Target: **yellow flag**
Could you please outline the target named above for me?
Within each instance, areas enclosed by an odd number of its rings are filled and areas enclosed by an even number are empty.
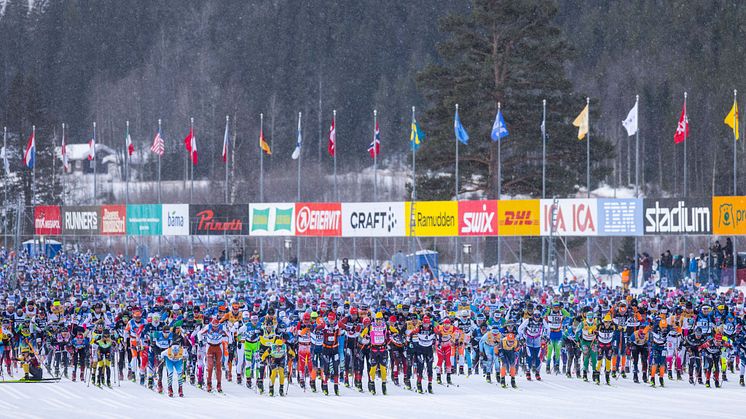
[[[728,114],[725,118],[724,123],[732,128],[736,140],[739,140],[740,136],[739,131],[739,116],[737,102],[734,100],[733,106]]]
[[[260,135],[259,142],[260,147],[267,155],[271,155],[272,153],[270,147],[265,138],[263,134],[263,131],[260,131]]]
[[[578,127],[578,139],[580,140],[584,139],[587,134],[589,130],[589,105],[587,104],[586,106],[576,118],[573,123],[574,127]]]

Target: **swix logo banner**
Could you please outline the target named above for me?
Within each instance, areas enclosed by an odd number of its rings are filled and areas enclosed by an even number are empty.
[[[189,205],[190,221],[190,232],[194,235],[249,235],[248,205],[226,205]]]
[[[101,207],[101,235],[124,235],[126,232],[126,206],[122,205],[106,205]]]
[[[701,199],[644,199],[644,234],[649,235],[695,234],[710,235],[712,230],[711,200]]]
[[[557,235],[562,236],[594,236],[598,235],[597,224],[597,203],[596,199],[560,199],[556,200],[544,199],[541,202],[541,236]]]
[[[598,199],[598,227],[599,235],[606,236],[638,236],[643,234],[643,204],[642,199]]]
[[[296,214],[295,221],[295,231],[297,236],[334,237],[341,236],[342,230],[342,212],[340,203],[295,203]]]
[[[62,232],[62,227],[61,208],[58,206],[37,206],[34,210],[34,235],[60,235]]]
[[[482,201],[458,201],[459,224],[458,231],[460,236],[496,236],[498,233],[497,212],[498,202],[493,200],[486,200]]]
[[[540,232],[540,200],[502,200],[497,202],[498,226],[498,231],[500,236],[539,236]]]
[[[406,224],[405,215],[404,202],[382,202],[378,203],[341,203],[342,215],[342,237],[401,237],[405,236],[405,228]]]

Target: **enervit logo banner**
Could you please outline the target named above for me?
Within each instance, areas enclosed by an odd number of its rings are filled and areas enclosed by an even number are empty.
[[[64,235],[95,235],[99,234],[99,227],[100,207],[96,206],[66,206],[62,208],[63,222],[62,226]]]
[[[296,214],[295,219],[295,233],[299,236],[324,236],[333,237],[340,236],[342,231],[341,223],[342,213],[340,203],[295,203]]]
[[[638,236],[643,234],[643,204],[642,199],[598,199],[598,229],[599,235],[606,236]]]
[[[295,225],[294,221],[295,207],[295,203],[266,203],[264,204],[250,204],[249,209],[250,235],[257,236],[293,236],[295,233]]]
[[[498,234],[497,212],[498,202],[493,200],[486,200],[482,201],[458,201],[459,225],[458,230],[459,236],[494,236]]]
[[[404,202],[383,202],[379,203],[341,203],[342,217],[342,237],[403,237],[406,233],[406,220],[405,215]]]
[[[101,221],[100,223],[102,235],[124,235],[126,232],[126,206],[122,205],[105,205],[101,207]]]
[[[541,236],[555,235],[566,236],[594,236],[598,234],[597,225],[597,203],[596,199],[560,199],[556,200],[548,199],[541,199]]]
[[[498,231],[500,236],[540,236],[540,200],[502,200],[497,202],[498,226]]]
[[[147,204],[145,205],[127,205],[127,233],[130,235],[162,235],[162,209],[160,204]]]
[[[37,206],[34,210],[34,235],[60,235],[62,231],[61,207],[57,206]]]
[[[712,232],[711,200],[707,199],[644,199],[644,235],[673,235],[677,234],[708,235]]]
[[[189,225],[189,205],[185,204],[163,204],[161,207],[162,231],[162,235],[167,236],[186,236],[190,234]]]
[[[421,201],[414,203],[414,216],[413,221],[411,215],[412,207],[412,202],[405,202],[405,213],[408,236],[414,235],[421,237],[429,237],[458,236],[458,201]],[[414,222],[414,226],[411,226],[410,219]]]
[[[215,205],[189,205],[190,225],[190,233],[194,235],[248,235],[249,229],[247,205],[231,205],[227,204]]]
[[[746,234],[746,197],[742,196],[735,197],[712,197],[713,223],[713,234],[720,235],[742,235]]]

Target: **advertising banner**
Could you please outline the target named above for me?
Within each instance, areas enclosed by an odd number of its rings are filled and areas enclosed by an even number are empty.
[[[160,204],[147,204],[145,205],[127,205],[127,234],[132,235],[162,235],[162,209]]]
[[[643,234],[643,204],[642,199],[598,199],[598,233],[602,236],[639,236]]]
[[[201,204],[199,205],[189,205],[190,233],[194,235],[249,235],[248,210],[248,205],[239,205],[221,204],[215,205]]]
[[[342,219],[341,203],[295,203],[295,232],[297,236],[326,237],[334,237],[341,236],[342,228],[341,218]]]
[[[404,237],[406,233],[406,220],[405,215],[404,202],[382,202],[378,203],[341,203],[342,217],[342,237]]]
[[[34,209],[34,235],[60,235],[62,232],[62,227],[61,210],[60,206],[36,206]]]
[[[540,200],[501,200],[497,202],[498,231],[500,236],[539,236],[541,231],[540,228]]]
[[[262,204],[249,204],[249,211],[250,235],[255,236],[293,236],[295,233],[295,225],[294,221],[295,207],[295,203],[264,203]]]
[[[162,235],[167,236],[187,236],[190,234],[189,223],[189,205],[185,204],[163,204],[161,207],[161,218],[162,222],[161,227]]]
[[[717,197],[712,197],[713,225],[712,230],[715,235],[746,235],[746,197],[742,196],[733,197],[729,196]]]
[[[458,236],[459,229],[458,226],[458,201],[419,201],[414,204],[414,226],[410,225],[412,206],[412,202],[405,202],[405,214],[408,236],[429,237],[449,237]]]
[[[64,235],[95,235],[99,234],[99,230],[100,206],[66,206],[62,207],[63,223],[62,227]]]
[[[103,235],[124,235],[126,232],[126,206],[122,205],[105,205],[101,207],[101,212],[100,233]]]
[[[498,202],[494,200],[486,200],[482,201],[458,201],[458,207],[459,219],[458,234],[461,236],[494,236],[498,235],[498,227],[497,212]]]
[[[560,199],[556,200],[548,199],[541,199],[541,235],[544,236],[556,235],[561,236],[595,236],[598,234],[597,205],[597,199]]]
[[[703,198],[685,199],[667,198],[663,199],[644,199],[644,235],[676,235],[680,234],[699,235],[708,235],[712,233],[712,219],[711,208],[712,200]]]

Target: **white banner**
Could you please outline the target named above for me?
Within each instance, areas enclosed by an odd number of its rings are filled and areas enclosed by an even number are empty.
[[[162,235],[167,236],[188,236],[190,231],[189,228],[189,204],[162,204]]]
[[[342,237],[402,237],[406,236],[405,202],[382,202],[380,203],[342,203]]]
[[[594,236],[598,235],[597,204],[597,199],[560,199],[556,200],[548,199],[542,199],[540,204],[541,224],[541,235],[544,236],[556,235],[561,236]]]
[[[252,236],[291,236],[295,235],[295,203],[259,203],[259,204],[249,204],[249,234]]]

